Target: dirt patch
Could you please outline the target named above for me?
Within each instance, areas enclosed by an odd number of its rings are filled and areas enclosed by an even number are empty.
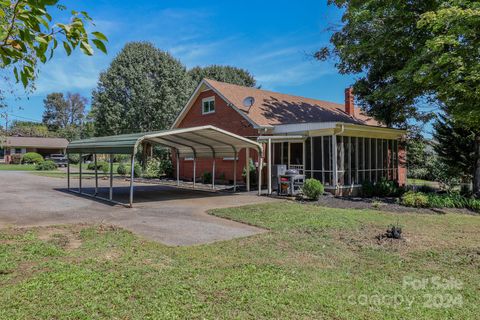
[[[82,241],[79,236],[79,230],[83,228],[84,226],[65,227],[65,228],[54,226],[56,227],[40,227],[35,229],[38,239],[54,244],[58,246],[67,250],[71,250],[78,249],[82,245]]]

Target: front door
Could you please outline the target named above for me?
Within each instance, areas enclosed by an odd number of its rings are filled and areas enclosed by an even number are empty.
[[[289,169],[294,169],[299,170],[300,173],[303,173],[304,166],[303,159],[303,143],[301,142],[291,142],[289,144],[288,165]]]

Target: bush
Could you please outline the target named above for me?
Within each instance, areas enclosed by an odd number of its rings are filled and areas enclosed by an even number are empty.
[[[122,163],[121,162],[117,168],[117,173],[121,175],[126,175],[127,171],[127,170],[126,166]]]
[[[324,191],[324,187],[322,183],[318,180],[311,178],[306,180],[302,189],[303,192],[306,197],[311,200],[318,200],[320,196],[321,195],[322,195]]]
[[[109,163],[105,161],[97,161],[97,167],[96,165],[97,170],[101,171],[104,173],[108,173],[109,171]],[[91,163],[89,163],[87,167],[88,170],[95,170],[95,163],[93,162]]]
[[[144,177],[149,178],[158,178],[162,175],[161,168],[161,163],[160,159],[152,158],[147,161],[147,162],[144,174]]]
[[[22,157],[22,158],[21,162],[24,164],[37,164],[43,161],[44,159],[41,155],[35,152],[26,152]]]
[[[386,178],[381,178],[380,181],[374,183],[374,182],[367,181],[362,184],[362,192],[363,196],[370,197],[378,196],[381,197],[393,197],[400,196],[404,192],[403,188],[399,187],[396,181],[387,180]]]
[[[80,161],[80,155],[78,154],[68,154],[68,157],[70,164],[78,164]]]
[[[14,164],[21,164],[22,156],[22,154],[14,154],[12,155],[11,156],[11,163]]]
[[[251,185],[256,185],[257,183],[257,170],[252,159],[250,159],[249,164],[250,186]],[[242,176],[244,180],[245,183],[246,181],[246,171],[247,173],[246,167],[244,167],[242,172]]]
[[[56,170],[57,168],[56,163],[50,160],[45,160],[47,161],[43,161],[37,164],[35,168],[37,170],[45,171]]]
[[[126,154],[116,154],[114,155],[114,159],[113,161],[118,163],[122,163],[127,162],[130,160],[130,155]]]
[[[405,206],[412,207],[419,207],[421,208],[425,207],[429,207],[429,199],[427,195],[423,193],[419,192],[409,191],[402,196],[401,200],[401,204]]]
[[[204,172],[202,176],[202,183],[207,184],[211,184],[212,182],[212,173],[210,172]]]

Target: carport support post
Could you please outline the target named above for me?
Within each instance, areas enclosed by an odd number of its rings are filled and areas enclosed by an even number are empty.
[[[97,161],[97,155],[95,152],[94,157],[95,173],[95,197],[98,193],[98,178]]]
[[[259,153],[258,170],[258,195],[261,195],[262,193],[262,170],[263,166],[262,161],[263,163],[262,153]]]
[[[272,192],[272,183],[271,179],[272,171],[272,150],[271,139],[268,139],[268,151],[267,157],[268,155],[267,162],[268,160],[267,179],[267,190],[269,196]]]
[[[234,192],[236,192],[237,188],[237,179],[236,181],[237,177],[237,152],[235,149],[234,154],[234,169],[233,173],[234,177]]]
[[[215,190],[215,174],[216,164],[215,155],[214,155],[212,167],[212,189]]]
[[[67,190],[70,191],[70,160],[68,152],[66,155],[67,155]]]
[[[113,154],[110,154],[110,179],[109,196],[109,200],[112,200],[113,198],[113,159]]]
[[[134,151],[131,156],[131,169],[130,186],[130,192],[129,203],[130,207],[133,207],[133,185],[134,175],[135,155],[135,151]]]
[[[247,192],[250,192],[250,160],[249,149],[247,146],[246,151],[246,184]]]
[[[176,154],[176,164],[177,186],[180,186],[179,171],[179,153],[177,149]]]
[[[83,156],[84,155],[80,154],[79,171],[79,193],[82,193],[82,168]]]
[[[194,154],[193,167],[193,189],[195,189],[196,181],[196,154]]]

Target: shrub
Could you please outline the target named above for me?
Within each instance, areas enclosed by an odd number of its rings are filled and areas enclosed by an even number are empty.
[[[144,174],[144,177],[149,178],[159,178],[162,172],[161,171],[161,163],[160,159],[152,158],[147,161],[147,162]]]
[[[115,154],[114,157],[113,161],[118,163],[122,163],[126,162],[130,160],[130,155],[126,154]]]
[[[11,163],[14,164],[20,164],[22,159],[22,154],[14,154],[12,155],[11,156]]]
[[[105,173],[109,171],[109,163],[105,161],[97,161],[97,167],[96,165],[97,170],[103,171]],[[95,164],[96,163],[92,162],[88,164],[87,169],[90,170],[95,170]]]
[[[122,175],[129,175],[130,177],[131,167],[132,166],[125,166],[122,164],[121,163],[117,169],[117,173],[121,174]],[[134,167],[134,177],[138,177],[142,176],[142,168],[139,164],[135,164]],[[125,169],[124,173],[120,173],[119,170],[122,165]]]
[[[322,195],[324,191],[324,187],[322,183],[318,180],[311,178],[306,180],[302,189],[303,192],[306,197],[311,200],[318,200],[320,196],[321,195]]]
[[[43,161],[37,164],[35,168],[36,170],[47,171],[54,170],[58,167],[56,165],[53,161],[49,160],[45,160],[47,161]]]
[[[401,200],[401,204],[402,204],[409,207],[429,207],[429,199],[427,195],[423,193],[419,192],[409,191],[402,196]]]
[[[212,173],[210,172],[204,172],[202,176],[202,182],[205,184],[211,184],[212,182]]]
[[[252,159],[250,159],[249,164],[250,186],[251,185],[256,185],[257,183],[257,174],[256,170],[257,170]],[[242,172],[242,176],[244,180],[245,183],[246,181],[246,171],[247,173],[246,167],[244,167]]]
[[[24,164],[37,164],[43,161],[44,159],[41,155],[35,152],[26,152],[22,157],[22,158],[21,162]]]
[[[68,157],[70,163],[73,164],[78,164],[80,161],[80,155],[78,154],[69,154]]]
[[[404,192],[403,188],[399,187],[396,181],[387,180],[386,178],[381,178],[380,181],[374,183],[374,182],[367,181],[362,184],[362,192],[363,196],[370,197],[376,196],[383,197],[391,197],[400,196]]]
[[[121,162],[117,168],[117,173],[121,175],[126,175],[127,171],[127,170],[126,166],[122,163]]]

